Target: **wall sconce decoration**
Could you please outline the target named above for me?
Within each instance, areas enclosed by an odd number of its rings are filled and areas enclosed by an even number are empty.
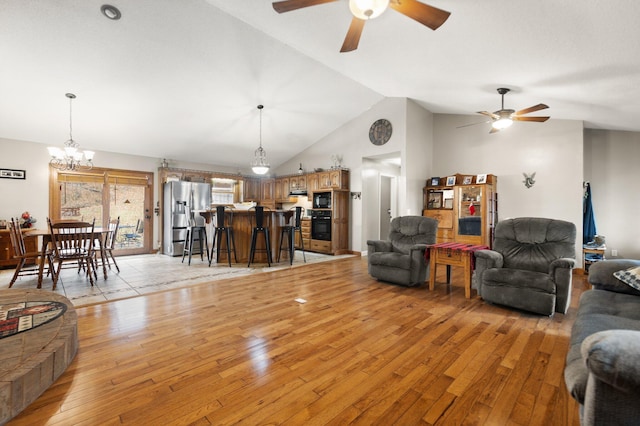
[[[523,182],[526,188],[530,188],[535,184],[535,180],[534,180],[536,173],[537,172],[534,172],[529,175],[523,172],[523,175],[525,179]]]

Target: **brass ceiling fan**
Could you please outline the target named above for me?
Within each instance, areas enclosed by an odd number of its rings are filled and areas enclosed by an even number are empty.
[[[340,52],[349,52],[357,49],[360,38],[365,22],[378,16],[389,7],[401,13],[434,30],[440,27],[450,16],[449,12],[427,5],[416,0],[349,0],[349,6],[353,16],[351,23]],[[326,3],[334,2],[340,0],[285,0],[281,1],[273,2],[273,7],[277,13],[281,13]]]
[[[545,122],[551,117],[547,116],[523,116],[526,114],[548,108],[546,104],[541,103],[518,111],[504,108],[504,95],[508,93],[511,90],[507,88],[498,88],[497,90],[501,97],[501,109],[494,112],[482,111],[478,111],[478,113],[489,117],[492,119],[487,122],[492,122],[492,127],[490,133],[494,133],[511,126],[514,120],[515,121]],[[466,126],[468,126],[482,123],[474,123]]]

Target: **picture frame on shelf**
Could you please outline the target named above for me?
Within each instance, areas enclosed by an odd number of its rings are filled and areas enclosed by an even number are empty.
[[[446,198],[448,199],[444,199],[444,203],[443,208],[448,209],[452,209],[453,207],[453,198]]]
[[[446,186],[454,186],[456,183],[456,176],[448,176],[446,179]]]
[[[487,174],[478,174],[476,177],[476,183],[479,184],[485,184],[487,180]]]
[[[440,178],[438,177],[432,177],[431,180],[431,186],[439,186],[440,182]]]
[[[443,197],[443,193],[441,192],[430,192],[428,195],[428,208],[431,209],[438,209],[442,208]]]
[[[463,179],[463,184],[466,185],[472,184],[473,180],[473,176],[465,176]]]

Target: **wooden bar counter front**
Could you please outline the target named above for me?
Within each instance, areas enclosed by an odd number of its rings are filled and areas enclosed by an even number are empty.
[[[236,251],[236,255],[239,263],[247,263],[249,258],[252,230],[254,221],[252,222],[255,211],[239,210],[235,209],[227,213],[226,223],[233,227]],[[287,222],[294,212],[285,210],[273,210],[269,211],[265,209],[264,213],[265,217],[265,225],[269,227],[269,233],[272,259],[277,258],[281,229]],[[257,236],[256,251],[254,258],[254,263],[267,263],[264,241],[262,234]],[[220,249],[220,264],[228,263],[226,242],[223,237]],[[211,225],[212,220],[215,216],[215,211],[208,211],[206,212],[200,212],[208,225]],[[207,231],[209,239],[213,237],[213,227],[209,226]],[[232,261],[235,261],[234,257],[232,252]],[[232,222],[229,221],[232,215]]]

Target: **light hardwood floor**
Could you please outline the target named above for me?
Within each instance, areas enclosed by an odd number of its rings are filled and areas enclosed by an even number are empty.
[[[377,282],[368,276],[365,258],[346,259],[246,277],[78,308],[80,348],[75,360],[58,381],[9,425],[112,425],[116,424],[155,425],[287,424],[292,425],[348,424],[411,425],[425,424],[548,425],[579,425],[577,406],[567,392],[563,379],[565,357],[578,299],[585,287],[583,277],[575,274],[572,304],[568,314],[541,317],[487,304],[477,297],[467,300],[461,287],[448,287],[440,275],[433,293],[427,287],[407,288]],[[462,278],[454,267],[453,282]]]

